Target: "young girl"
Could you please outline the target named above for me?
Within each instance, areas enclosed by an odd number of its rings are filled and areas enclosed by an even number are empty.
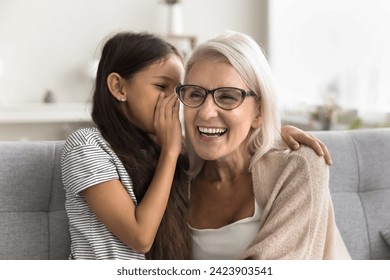
[[[176,259],[191,259],[191,238],[187,223],[189,206],[188,193],[187,161],[182,152],[182,135],[179,117],[179,104],[173,89],[182,82],[184,77],[184,67],[182,57],[174,47],[162,39],[147,33],[119,33],[109,39],[104,45],[97,73],[93,99],[92,117],[96,127],[81,129],[69,136],[63,149],[62,160],[62,173],[66,194],[66,207],[70,225],[71,243],[71,259]],[[291,137],[314,148],[317,152],[324,154],[328,159],[326,148],[314,138],[293,127],[285,127],[286,140],[291,147],[297,144]]]
[[[186,162],[181,154],[182,137],[179,119],[179,105],[174,93],[174,87],[182,81],[184,73],[182,59],[176,49],[166,42],[149,34],[120,33],[108,40],[103,49],[97,73],[93,102],[92,118],[97,127],[84,129],[75,132],[67,140],[63,149],[62,162],[63,181],[66,191],[66,207],[69,219],[71,239],[71,259],[143,259],[145,252],[150,259],[188,259],[191,245],[187,228],[187,178],[184,171]]]

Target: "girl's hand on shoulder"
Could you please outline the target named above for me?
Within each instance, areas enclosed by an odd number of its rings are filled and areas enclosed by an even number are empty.
[[[180,154],[182,147],[182,136],[181,125],[179,117],[179,107],[180,105],[177,96],[173,94],[166,95],[162,92],[159,97],[157,102],[154,120],[154,124],[156,135],[157,140],[161,147],[162,152],[171,152],[178,156]]]
[[[301,144],[305,145],[313,149],[319,156],[324,156],[325,160],[328,165],[332,165],[332,162],[330,154],[325,144],[316,138],[312,135],[296,127],[288,125],[282,126],[281,133],[282,137],[286,144],[293,150],[298,150]]]

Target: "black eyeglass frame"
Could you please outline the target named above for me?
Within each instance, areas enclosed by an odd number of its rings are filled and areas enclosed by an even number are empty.
[[[224,110],[232,110],[240,106],[244,101],[244,100],[247,96],[258,97],[253,91],[249,91],[242,89],[234,87],[220,87],[210,90],[198,85],[190,84],[182,84],[184,85],[180,85],[175,88],[175,92],[181,102],[186,106],[191,108],[195,108],[199,107],[204,103],[207,98],[207,94],[211,94],[214,102],[218,107]],[[222,89],[233,89],[241,92],[241,99],[239,103],[235,107],[227,109],[220,106],[216,100],[214,95],[215,91],[220,90]],[[185,103],[180,94],[180,90],[184,87],[188,87],[189,86],[199,88],[205,91],[206,92],[205,96],[203,100],[199,105],[195,106],[191,106]]]

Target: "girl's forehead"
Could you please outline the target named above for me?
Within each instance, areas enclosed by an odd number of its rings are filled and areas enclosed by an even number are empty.
[[[137,73],[135,77],[142,79],[160,78],[177,83],[181,83],[184,77],[184,66],[180,58],[174,55],[156,61],[146,67]]]
[[[144,70],[154,70],[152,71],[165,70],[163,69],[174,67],[172,66],[179,68],[184,68],[184,65],[180,58],[175,55],[171,54],[173,55],[166,56],[158,59],[152,62],[143,69]]]

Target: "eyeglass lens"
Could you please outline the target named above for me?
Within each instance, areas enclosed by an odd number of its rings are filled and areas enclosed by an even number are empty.
[[[232,109],[238,106],[242,103],[243,95],[241,90],[233,88],[219,88],[213,92],[214,98],[215,103],[220,107],[226,109]],[[201,87],[193,86],[185,86],[180,89],[179,94],[181,98],[185,105],[192,107],[198,107],[203,103],[207,96],[207,91]]]

